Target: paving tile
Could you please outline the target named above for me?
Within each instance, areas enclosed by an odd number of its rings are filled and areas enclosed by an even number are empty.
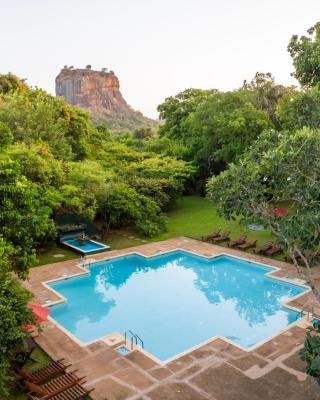
[[[217,352],[213,349],[209,346],[209,345],[198,348],[189,354],[198,359],[203,358],[209,357]]]
[[[287,366],[301,372],[304,372],[306,367],[306,362],[302,361],[299,355],[299,352],[297,352],[291,356],[283,361],[281,362]],[[320,390],[320,387],[319,388]]]
[[[123,369],[113,375],[124,382],[134,386],[140,389],[145,389],[150,386],[154,384],[154,381],[149,378],[145,375],[135,368],[126,368],[128,369]]]
[[[141,368],[145,370],[151,369],[152,368],[157,365],[155,361],[145,355],[138,350],[137,350],[130,352],[126,357],[127,359],[136,364]]]
[[[148,373],[154,377],[154,378],[158,380],[162,380],[172,375],[172,372],[168,369],[164,367],[160,367],[148,371]]]
[[[260,367],[263,367],[267,365],[267,362],[256,356],[252,354],[247,354],[237,359],[232,359],[228,360],[229,363],[238,368],[244,371],[245,371],[252,367],[256,365]]]
[[[255,353],[263,357],[267,357],[273,353],[277,352],[278,346],[273,343],[272,341],[269,341],[265,343],[257,348],[253,353]]]
[[[171,371],[176,372],[184,368],[188,365],[194,362],[194,359],[189,355],[185,355],[167,364],[167,366]]]
[[[129,388],[120,384],[114,380],[109,378],[104,378],[106,379],[101,380],[94,385],[95,389],[90,395],[93,400],[124,400],[131,396],[135,394],[136,392]]]
[[[164,384],[150,392],[147,393],[147,396],[154,400],[207,400],[207,398],[189,386],[185,384],[173,383],[168,384]]]
[[[229,365],[224,364],[223,366],[216,368],[209,368],[201,373],[190,381],[218,400],[262,400],[266,399],[288,400],[286,397],[287,393],[282,393],[276,386],[260,379],[254,380],[247,377]]]
[[[175,378],[181,379],[183,380],[188,378],[198,372],[201,368],[199,365],[194,365],[182,371],[175,376]]]

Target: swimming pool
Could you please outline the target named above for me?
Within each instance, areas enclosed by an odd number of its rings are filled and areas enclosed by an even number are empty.
[[[91,342],[113,332],[123,333],[129,329],[143,338],[145,350],[162,362],[166,361],[216,336],[221,336],[244,348],[249,349],[285,328],[296,320],[297,311],[283,306],[283,302],[303,293],[307,288],[278,280],[265,275],[274,268],[225,255],[221,255],[213,258],[206,258],[187,252],[179,250],[148,258],[136,254],[131,254],[92,264],[89,273],[81,276],[48,283],[50,287],[66,298],[67,302],[52,307],[50,315],[65,329],[83,343]]]
[[[61,243],[66,246],[71,248],[76,251],[82,254],[82,255],[93,254],[105,251],[110,249],[110,246],[97,242],[93,240],[89,240],[89,239],[85,240],[83,244],[80,244],[78,240],[74,239],[66,239],[61,242]]]

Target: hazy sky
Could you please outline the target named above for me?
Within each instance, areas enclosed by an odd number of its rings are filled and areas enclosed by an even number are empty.
[[[157,117],[156,108],[165,98],[189,87],[229,90],[239,87],[244,79],[251,79],[256,71],[272,72],[279,83],[294,84],[294,79],[289,75],[293,70],[290,57],[286,48],[292,34],[302,34],[320,18],[320,0],[87,0],[0,0],[0,73],[12,72],[27,80],[30,85],[41,87],[54,94],[54,78],[65,64],[81,68],[90,63],[95,70],[104,67],[114,70],[120,81],[122,94],[132,107],[151,117]]]

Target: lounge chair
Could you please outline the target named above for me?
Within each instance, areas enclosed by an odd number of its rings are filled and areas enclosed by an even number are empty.
[[[247,235],[243,234],[241,234],[238,239],[234,240],[229,243],[229,247],[236,247],[245,243],[246,241]]]
[[[27,372],[26,370],[15,368],[15,371],[18,375],[21,380],[25,380],[37,384],[41,382],[53,377],[58,374],[65,371],[72,364],[67,364],[67,365],[63,363],[63,359],[56,361],[52,361],[44,367],[35,370],[31,372]]]
[[[203,241],[207,241],[213,238],[215,238],[219,236],[220,236],[220,229],[215,229],[211,234],[204,236],[201,237],[202,242]]]
[[[25,380],[25,387],[30,391],[28,392],[34,393],[38,395],[41,395],[43,399],[48,399],[64,390],[81,383],[84,379],[84,377],[79,377],[73,372],[68,373],[64,374],[42,385],[38,385],[32,382]]]
[[[77,384],[67,388],[57,390],[55,394],[46,394],[40,390],[39,390],[37,385],[33,385],[36,386],[28,392],[27,395],[30,400],[78,400],[86,398],[94,389],[88,390],[83,387],[82,384]],[[86,382],[81,382],[84,383]]]
[[[274,242],[270,240],[270,241],[267,242],[259,248],[253,251],[257,254],[263,254],[268,250],[274,245]]]
[[[217,243],[217,242],[230,241],[230,236],[229,238],[230,232],[231,231],[225,231],[223,234],[215,238],[210,239],[212,242]]]
[[[256,246],[256,244],[257,240],[256,239],[245,243],[238,246],[237,247],[238,249],[245,250]]]
[[[266,253],[263,254],[270,255],[275,255],[279,253],[283,252],[282,248],[276,245],[273,245],[271,248],[264,252]]]

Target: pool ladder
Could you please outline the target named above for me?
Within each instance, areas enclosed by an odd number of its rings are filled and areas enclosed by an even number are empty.
[[[307,318],[308,322],[310,319],[310,315],[313,316],[314,312],[314,307],[312,306],[304,306],[301,311],[297,313],[296,318],[297,321],[299,319],[297,318],[304,316],[306,312],[307,314]]]
[[[125,339],[125,345],[127,342],[127,338],[131,337],[130,338],[131,346],[131,351],[133,348],[135,342],[136,347],[138,344],[138,342],[141,346],[143,350],[144,348],[144,343],[142,339],[136,334],[134,333],[130,330],[127,330],[124,335]]]

